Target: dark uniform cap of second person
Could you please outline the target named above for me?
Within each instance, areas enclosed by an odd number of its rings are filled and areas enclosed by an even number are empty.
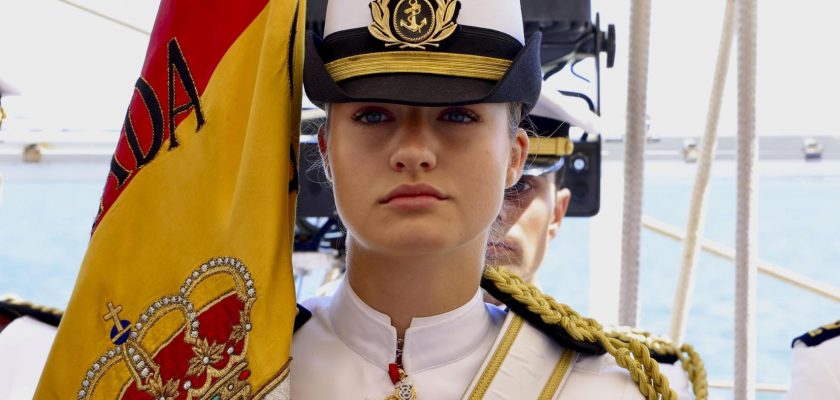
[[[321,108],[324,103],[357,102],[382,102],[424,106],[461,105],[479,103],[521,102],[526,113],[536,104],[542,82],[539,57],[540,34],[536,33],[526,40],[524,36],[520,3],[515,0],[333,0],[327,3],[323,40],[311,32],[307,35],[304,74],[304,84],[308,98]]]

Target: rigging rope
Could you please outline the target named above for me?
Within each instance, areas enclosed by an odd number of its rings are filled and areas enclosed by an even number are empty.
[[[755,356],[755,342],[756,254],[755,226],[756,222],[755,169],[757,159],[755,121],[757,22],[756,12],[757,6],[756,0],[737,0],[738,22],[738,136],[736,245],[735,340],[735,357],[734,361],[735,377],[734,400],[754,399],[756,371]]]
[[[705,130],[701,146],[701,155],[698,161],[696,176],[694,183],[682,256],[682,262],[678,284],[675,295],[670,330],[670,337],[678,344],[682,343],[686,326],[686,316],[692,299],[693,289],[693,279],[697,256],[701,246],[700,236],[702,235],[705,219],[705,205],[709,190],[708,184],[717,144],[717,131],[722,100],[728,68],[734,29],[734,0],[726,0],[724,19],[718,51],[712,90],[710,97]]]
[[[623,213],[621,283],[619,299],[619,325],[637,326],[638,307],[639,266],[644,158],[646,104],[650,26],[650,0],[633,0],[631,8],[631,24],[629,58],[627,106],[624,164],[624,192]]]

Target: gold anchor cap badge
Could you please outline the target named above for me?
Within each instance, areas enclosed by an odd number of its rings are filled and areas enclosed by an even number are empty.
[[[374,37],[384,42],[386,47],[395,46],[402,48],[424,49],[428,46],[438,47],[440,42],[452,35],[457,27],[456,19],[460,6],[458,0],[399,0],[389,5],[390,0],[373,0],[370,4],[373,23],[367,28]]]

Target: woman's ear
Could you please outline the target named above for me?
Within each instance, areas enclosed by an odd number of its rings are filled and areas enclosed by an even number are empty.
[[[326,178],[331,182],[332,182],[331,170],[328,155],[326,134],[325,127],[322,125],[319,129],[317,134],[318,146],[320,155]]]
[[[508,188],[518,182],[523,172],[528,153],[529,143],[527,134],[524,129],[518,128],[512,141],[510,163],[507,170],[505,187]]]

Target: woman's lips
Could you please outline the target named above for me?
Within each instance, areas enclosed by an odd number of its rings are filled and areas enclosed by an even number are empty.
[[[449,198],[432,185],[421,183],[417,184],[402,184],[393,189],[379,200],[380,204],[386,205],[405,210],[417,210],[430,207]]]
[[[442,199],[428,195],[415,195],[411,196],[401,196],[395,197],[383,204],[405,210],[416,210],[428,208],[442,201]]]

